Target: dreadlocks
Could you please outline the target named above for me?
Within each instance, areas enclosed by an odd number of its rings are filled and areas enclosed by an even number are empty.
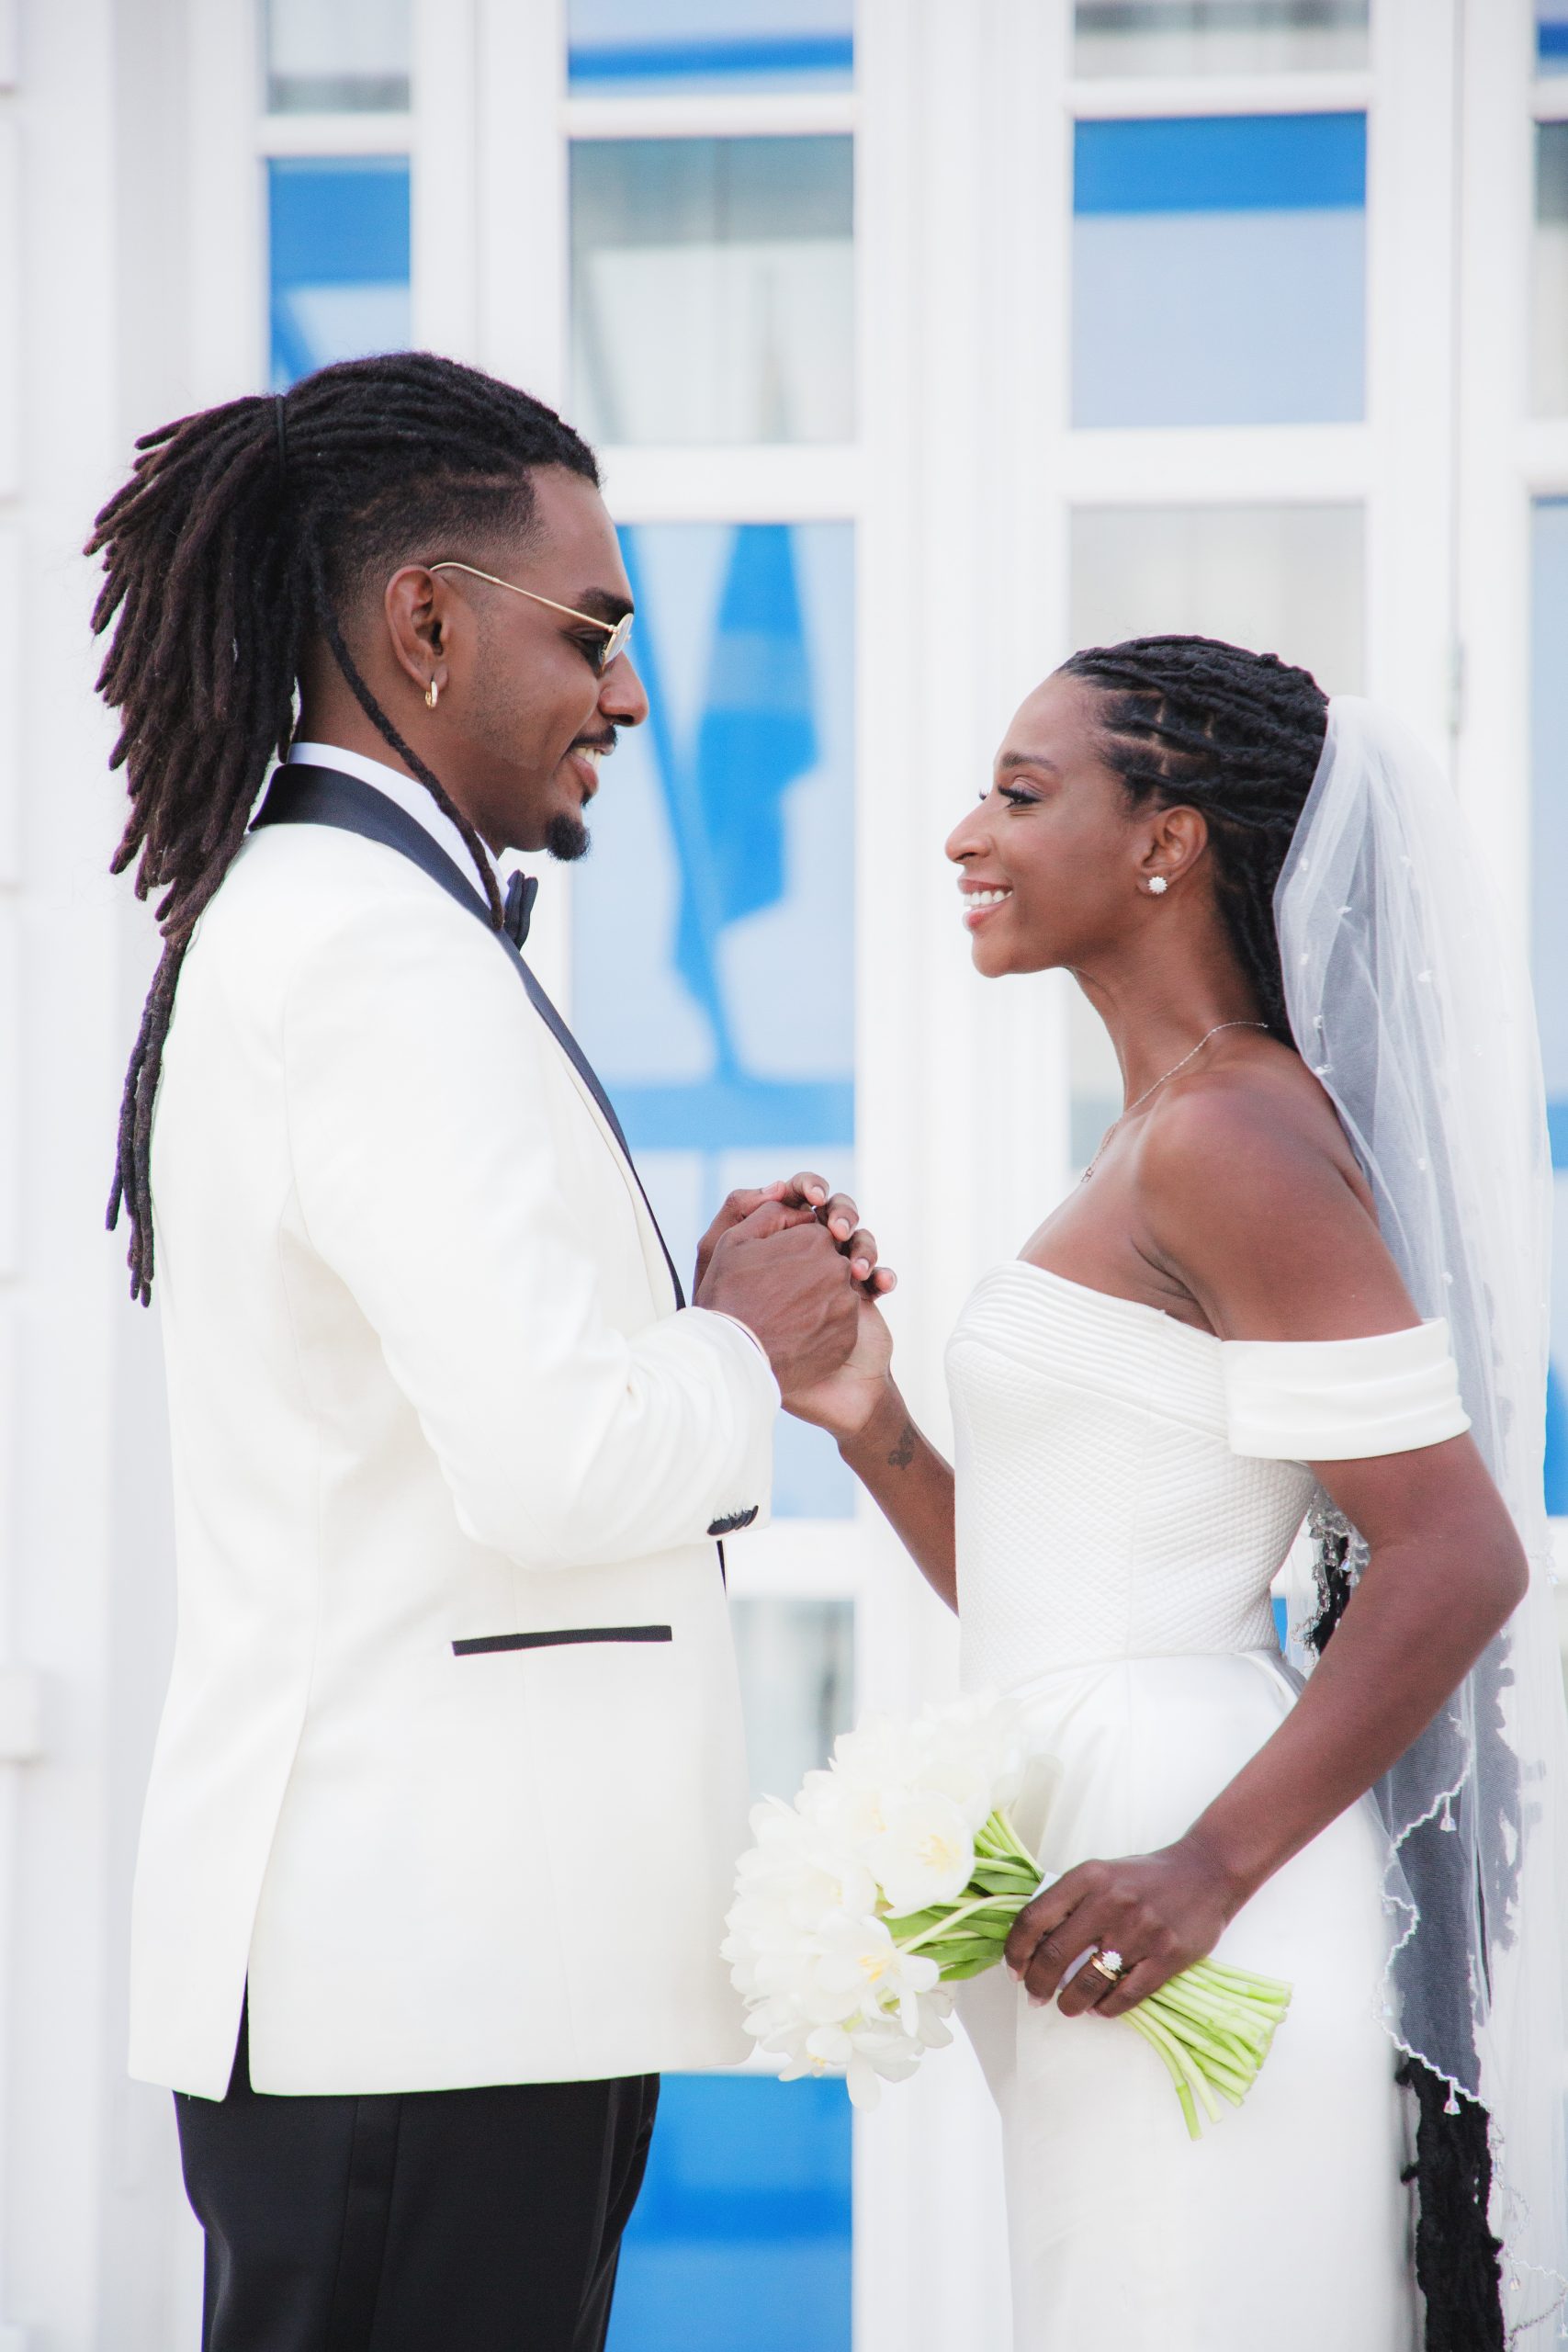
[[[466,840],[498,927],[502,912],[491,869],[477,833],[378,705],[351,655],[338,615],[356,604],[367,582],[412,558],[433,558],[477,529],[525,532],[533,517],[532,469],[556,464],[598,483],[592,452],[553,412],[527,395],[476,370],[429,354],[405,354],[329,366],[276,398],[243,398],[143,435],[132,476],[98,514],[86,553],[104,553],[106,579],[92,618],[95,634],[116,624],[97,688],[123,722],[111,763],[127,767],[131,810],[111,869],[121,873],[137,859],[136,895],[164,894],[156,911],[164,944],[126,1074],[108,1227],[128,1208],[131,1296],[149,1302],[154,1268],[149,1151],[154,1101],[181,964],[195,929],[242,843],[271,757],[288,751],[299,668],[312,641],[324,640],[363,710]]]
[[[1162,636],[1078,652],[1063,666],[1100,690],[1103,752],[1135,803],[1150,797],[1200,808],[1208,821],[1221,908],[1232,940],[1271,1033],[1292,1045],[1273,910],[1275,886],[1313,782],[1326,731],[1326,698],[1307,672],[1212,639]],[[1408,2052],[1394,2077],[1411,2094],[1416,2112],[1415,2159],[1402,2177],[1416,2189],[1416,2270],[1424,2302],[1427,2352],[1502,2352],[1506,2334],[1500,2299],[1499,2243],[1488,2221],[1492,2171],[1487,2109]],[[1344,1517],[1321,1498],[1311,1518],[1321,1606],[1304,1638],[1320,1656],[1345,1612],[1366,1547]],[[1404,1848],[1407,1871],[1419,1861],[1418,1841],[1437,1826],[1424,1823]]]
[[[1174,636],[1138,639],[1073,654],[1063,668],[1100,689],[1105,755],[1133,799],[1196,807],[1208,821],[1222,912],[1269,1030],[1283,1042],[1292,1044],[1272,909],[1274,888],[1322,752],[1326,725],[1327,699],[1307,671],[1213,639]]]

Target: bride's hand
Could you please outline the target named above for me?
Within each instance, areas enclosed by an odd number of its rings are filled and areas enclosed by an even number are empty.
[[[795,1417],[823,1428],[840,1440],[857,1436],[867,1425],[888,1395],[892,1337],[871,1291],[891,1289],[896,1279],[888,1269],[874,1269],[869,1277],[858,1281],[858,1327],[851,1355],[836,1372],[804,1390],[784,1394],[784,1407]]]
[[[1121,2016],[1212,1951],[1247,1894],[1226,1878],[1215,1857],[1190,1837],[1150,1855],[1086,1862],[1065,1873],[1021,1913],[1007,1941],[1005,1960],[1034,2002],[1044,2002],[1058,1993],[1063,2014],[1075,2017],[1091,2008],[1107,2017]],[[1092,1949],[1116,1952],[1127,1971],[1113,1986],[1088,1960],[1066,1983],[1063,1978],[1076,1960]]]
[[[788,1210],[807,1212],[826,1227],[841,1254],[852,1256],[856,1280],[867,1283],[874,1295],[894,1288],[896,1279],[890,1270],[877,1266],[875,1239],[860,1226],[858,1206],[848,1193],[831,1193],[826,1179],[812,1171],[803,1170],[787,1179],[778,1179],[763,1187],[733,1191],[726,1199],[698,1246],[693,1294],[700,1292],[716,1248],[724,1234],[753,1214],[764,1202],[774,1201]]]

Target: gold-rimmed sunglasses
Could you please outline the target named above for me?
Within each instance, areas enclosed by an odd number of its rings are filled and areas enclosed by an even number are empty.
[[[604,633],[605,642],[599,654],[598,668],[602,673],[626,650],[635,616],[629,611],[613,623],[583,612],[456,560],[444,560],[428,567],[433,572],[455,568],[571,616]]]

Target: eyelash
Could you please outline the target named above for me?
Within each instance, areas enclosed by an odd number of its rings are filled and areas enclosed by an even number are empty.
[[[605,639],[598,637],[591,640],[577,633],[569,633],[596,675],[602,674],[604,667],[603,655]]]
[[[1000,784],[997,788],[1002,797],[1013,808],[1038,806],[1038,796],[1028,791]]]

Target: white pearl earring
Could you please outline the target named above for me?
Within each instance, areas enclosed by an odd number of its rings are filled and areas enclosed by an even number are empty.
[[[1161,896],[1168,889],[1168,878],[1160,875],[1156,875],[1150,879],[1148,887],[1151,895]]]

